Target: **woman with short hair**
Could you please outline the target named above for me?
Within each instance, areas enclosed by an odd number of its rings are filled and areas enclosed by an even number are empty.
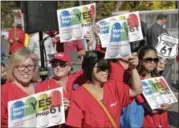
[[[8,80],[10,81],[3,86],[2,87],[2,92],[1,111],[1,126],[4,127],[8,127],[8,102],[26,97],[35,93],[35,87],[34,89],[35,83],[31,82],[34,81],[36,81],[38,78],[38,59],[36,55],[32,52],[29,50],[25,48],[21,48],[23,49],[18,50],[12,54],[8,67],[7,81]]]

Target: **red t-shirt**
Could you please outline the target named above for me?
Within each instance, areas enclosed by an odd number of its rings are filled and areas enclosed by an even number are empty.
[[[124,74],[125,70],[123,66],[118,62],[110,62],[111,68],[111,72],[109,78],[111,80],[115,80],[119,82],[123,82],[124,80]]]
[[[66,86],[66,90],[63,91],[65,97],[69,99],[70,99],[70,98],[72,91],[76,90],[76,88],[79,88],[77,87],[85,82],[85,78],[83,74],[83,71],[79,71],[77,72],[76,72],[72,74],[71,73],[68,77],[67,85]],[[60,87],[60,85],[56,82],[54,78],[51,78],[51,79],[43,81],[42,83],[38,84],[37,83],[36,90],[37,92],[48,91],[46,90],[54,89]]]
[[[14,40],[11,44],[9,52],[12,54],[14,52],[21,48],[22,48],[26,47],[24,46],[25,34],[23,30],[18,28],[16,28],[16,36],[20,39],[17,41],[16,42],[13,38],[14,33],[15,29],[13,28],[12,27],[9,31],[8,41],[9,40]]]
[[[85,49],[84,46],[83,40],[74,40],[72,41],[65,42],[63,43],[64,47],[64,51],[65,53],[74,52],[78,52],[80,50],[84,50]]]
[[[71,102],[67,118],[67,120],[66,124],[70,126],[76,127],[80,127],[89,128],[87,127],[93,128],[97,128],[102,127],[100,128],[108,127],[112,127],[112,125],[105,113],[99,104],[84,88],[85,87],[81,87],[75,91],[72,95]],[[104,84],[104,93],[103,102],[112,116],[119,128],[119,120],[122,109],[128,104],[129,104],[131,99],[129,93],[129,87],[123,83],[118,83],[115,81],[111,80]]]
[[[26,93],[16,85],[14,83],[10,82],[7,83],[2,86],[2,93],[1,97],[2,95],[1,106],[1,127],[3,128],[8,127],[8,102],[11,101],[15,100],[28,96],[28,94]]]
[[[143,128],[159,128],[157,127],[162,126],[162,128],[169,128],[168,112],[165,112],[153,114],[146,111],[145,112],[144,120],[143,124]],[[137,96],[137,101],[140,103],[144,103],[145,101],[145,99],[142,94]],[[141,78],[142,79],[143,79],[142,75]]]
[[[96,51],[99,51],[105,54],[106,50],[105,48],[102,48],[100,44],[96,44]]]

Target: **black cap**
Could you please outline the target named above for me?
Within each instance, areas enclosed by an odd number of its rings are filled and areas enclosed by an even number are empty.
[[[157,20],[160,19],[161,19],[165,18],[166,20],[167,16],[167,15],[163,13],[159,13],[157,16]]]

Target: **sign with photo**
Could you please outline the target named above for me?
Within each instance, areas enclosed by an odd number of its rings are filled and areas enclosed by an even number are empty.
[[[156,78],[151,78],[143,80],[142,81],[142,87],[143,91],[142,94],[143,94],[151,109],[153,110],[161,107],[161,105],[165,103],[170,104],[177,102],[178,102],[177,99],[171,90],[164,78],[165,77],[154,77]]]
[[[76,7],[64,9],[57,10],[57,14],[59,29],[60,37],[60,41],[63,42],[74,40],[84,39],[88,32],[89,28],[90,28],[94,25],[96,12],[96,4],[94,3],[92,4],[90,4]]]
[[[132,13],[128,13],[120,15],[107,18],[99,21],[97,24],[99,26],[100,30],[99,35],[101,43],[103,48],[108,46],[110,39],[110,27],[112,27],[113,22],[119,22],[121,27],[124,31],[118,34],[121,34],[121,38],[129,40],[129,42],[133,42],[138,41],[143,39],[143,37],[141,25],[139,14],[138,12],[130,12]]]
[[[175,38],[165,33],[161,34],[158,38],[159,41],[157,45],[156,44],[156,49],[159,56],[163,58],[167,58],[172,59],[176,57],[178,53],[178,38]]]
[[[60,88],[58,88],[39,93],[23,98],[16,100],[8,102],[8,127],[14,127],[18,128],[23,127],[23,128],[36,127],[48,127],[65,123],[65,116],[63,100],[63,90],[61,86]]]

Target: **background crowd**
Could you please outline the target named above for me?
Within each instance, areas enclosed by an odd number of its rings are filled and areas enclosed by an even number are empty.
[[[164,33],[168,33],[165,28],[165,24],[167,20],[167,15],[160,13],[157,17],[155,23],[148,29],[143,21],[141,21],[144,39],[137,42],[131,42],[131,47],[132,55],[124,58],[107,60],[104,59],[105,49],[101,47],[101,44],[98,35],[100,30],[98,26],[93,26],[93,31],[95,36],[96,48],[92,49],[94,38],[90,35],[85,39],[72,41],[61,43],[58,31],[54,30],[43,32],[44,45],[45,49],[45,65],[48,69],[48,75],[47,80],[42,81],[39,73],[39,69],[41,65],[41,61],[39,39],[39,33],[25,34],[21,24],[13,24],[11,29],[8,32],[8,38],[1,37],[9,42],[9,51],[4,51],[4,47],[1,47],[1,74],[2,96],[2,118],[1,123],[3,127],[7,127],[8,116],[7,113],[7,102],[40,92],[59,87],[63,87],[65,97],[63,100],[65,106],[66,124],[57,127],[66,127],[70,126],[75,127],[126,127],[126,122],[121,123],[120,117],[124,112],[124,108],[134,102],[142,106],[144,112],[141,127],[148,128],[161,127],[168,128],[169,124],[167,110],[171,108],[174,105],[164,104],[158,109],[152,111],[145,100],[142,95],[142,90],[140,80],[159,76],[163,76],[175,94],[179,92],[173,87],[171,78],[172,73],[171,67],[174,63],[174,60],[164,59],[158,57],[155,48],[158,41],[158,36]],[[104,105],[111,115],[106,117],[106,113],[100,107]]]

